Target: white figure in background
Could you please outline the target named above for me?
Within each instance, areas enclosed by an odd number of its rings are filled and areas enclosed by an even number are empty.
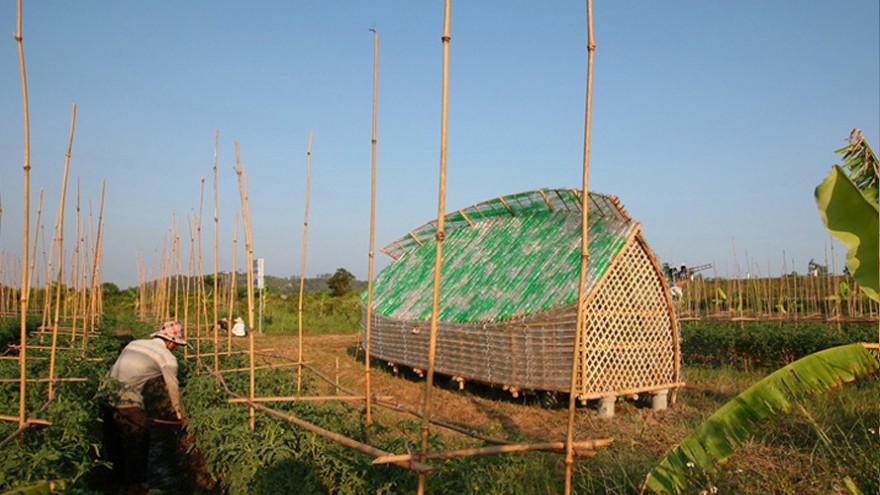
[[[247,332],[244,322],[241,317],[237,317],[234,321],[234,324],[231,331],[232,334],[237,337],[242,337],[246,336]]]

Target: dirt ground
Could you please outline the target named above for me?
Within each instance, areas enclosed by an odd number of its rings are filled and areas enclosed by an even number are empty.
[[[500,388],[468,382],[461,391],[458,384],[445,375],[435,375],[435,386],[432,392],[432,418],[474,429],[495,438],[540,441],[563,441],[566,436],[568,417],[568,396],[560,397],[558,407],[543,408],[537,395],[520,395],[516,398]],[[702,414],[690,406],[679,404],[664,411],[652,411],[650,407],[628,400],[617,402],[615,418],[599,418],[595,403],[578,406],[575,423],[575,440],[611,438],[622,447],[641,447],[663,454],[687,434],[691,416]],[[363,351],[359,349],[359,334],[307,336],[303,339],[303,360],[330,378],[338,377],[341,386],[363,394],[365,381]],[[385,363],[374,360],[371,373],[373,394],[395,403],[404,405],[421,412],[426,380],[402,365],[397,373]],[[272,349],[268,352],[296,360],[298,347],[296,336],[255,335],[256,349]],[[414,417],[377,407],[375,413],[379,421]],[[450,430],[432,426],[432,432],[446,435]],[[321,393],[333,393],[332,387],[328,385]]]

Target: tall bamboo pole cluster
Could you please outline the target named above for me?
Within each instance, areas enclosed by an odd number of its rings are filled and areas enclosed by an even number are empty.
[[[876,322],[880,317],[880,305],[865,296],[851,276],[832,273],[816,272],[804,275],[790,273],[777,277],[769,277],[762,274],[756,264],[747,274],[738,273],[730,277],[698,277],[678,283],[682,294],[676,305],[680,319],[755,320],[773,320],[840,323],[845,322]]]
[[[0,384],[18,384],[19,392],[18,412],[16,416],[0,414],[0,419],[19,422],[19,432],[33,424],[46,424],[41,420],[29,417],[29,413],[43,410],[46,404],[40,408],[29,407],[26,400],[28,383],[47,383],[47,405],[56,396],[58,382],[75,380],[68,377],[57,377],[55,368],[57,352],[75,350],[84,355],[87,349],[88,334],[95,331],[102,308],[100,273],[102,216],[104,190],[102,185],[101,211],[98,218],[96,236],[92,217],[86,230],[79,207],[79,185],[77,181],[77,207],[76,240],[72,254],[65,252],[65,210],[76,117],[76,104],[72,104],[68,142],[65,155],[55,224],[48,242],[42,220],[44,190],[40,188],[33,229],[30,222],[30,136],[27,83],[22,32],[22,1],[18,0],[17,7],[15,41],[17,46],[22,94],[23,138],[23,164],[22,247],[20,258],[0,250],[0,316],[19,318],[19,342],[10,346],[18,355],[2,357],[17,360],[19,365],[18,378],[0,378]],[[32,377],[27,374],[28,360],[46,360],[48,364],[48,377]],[[29,315],[40,321],[37,330],[29,334],[28,325]],[[64,270],[67,263],[71,265],[69,283],[65,285]],[[59,334],[69,338],[65,346],[59,346]],[[90,271],[80,271],[79,267],[91,265]],[[45,345],[44,339],[51,335],[51,345]]]

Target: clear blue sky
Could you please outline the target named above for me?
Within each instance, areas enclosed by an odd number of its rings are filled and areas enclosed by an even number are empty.
[[[139,249],[153,265],[175,214],[184,219],[198,209],[200,178],[207,177],[203,244],[209,272],[212,231],[210,183],[215,128],[219,130],[221,270],[229,270],[233,218],[239,207],[233,141],[237,138],[249,176],[255,255],[267,259],[267,272],[281,277],[299,273],[304,203],[305,154],[309,132],[314,130],[308,275],[331,272],[341,265],[365,279],[367,266],[373,26],[380,32],[377,248],[436,216],[439,155],[442,1],[328,2],[318,0],[265,2],[25,2],[23,33],[31,109],[32,214],[40,186],[45,188],[44,225],[54,223],[71,103],[79,104],[67,215],[67,246],[72,238],[75,177],[81,178],[83,206],[97,208],[101,180],[107,179],[103,279],[126,287],[137,283],[135,256]],[[662,263],[716,263],[718,276],[734,275],[734,252],[744,273],[746,254],[762,273],[782,270],[783,254],[803,273],[810,257],[824,262],[830,243],[815,208],[812,191],[828,172],[851,129],[859,126],[875,149],[880,148],[880,14],[877,0],[827,1],[597,1],[594,7],[596,44],[590,189],[619,196]],[[486,1],[452,3],[447,208],[462,208],[492,197],[543,187],[580,186],[586,63],[585,2]],[[15,2],[0,4],[4,36],[1,42],[0,197],[3,207],[0,245],[6,253],[20,253],[22,170],[21,96],[15,41]],[[842,268],[843,249],[836,245],[837,270]],[[240,233],[238,268],[245,263]],[[378,268],[389,261],[377,253]]]

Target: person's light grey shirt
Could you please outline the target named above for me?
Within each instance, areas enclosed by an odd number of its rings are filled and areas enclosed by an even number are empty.
[[[146,382],[161,375],[164,380],[169,396],[178,418],[182,418],[182,409],[180,404],[177,374],[178,364],[174,355],[167,348],[164,340],[158,338],[133,340],[125,347],[108,373],[109,377],[114,378],[120,382],[122,386],[119,396],[115,402],[115,407],[144,407],[144,402],[142,390]]]

